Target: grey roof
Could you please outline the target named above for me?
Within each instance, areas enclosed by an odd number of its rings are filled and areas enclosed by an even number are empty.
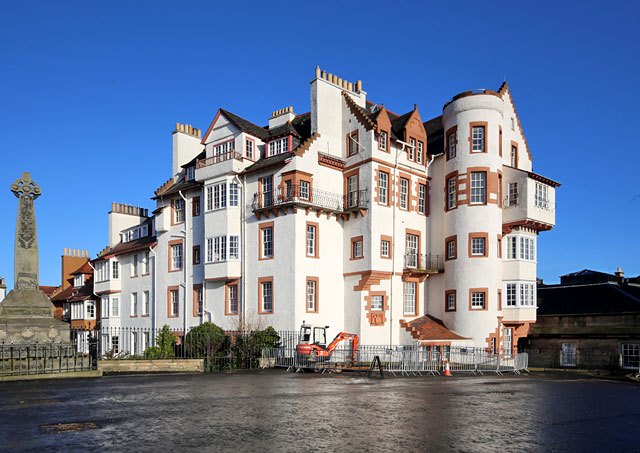
[[[640,285],[608,282],[603,283],[580,285],[558,285],[538,286],[537,294],[538,315],[576,315],[597,314],[640,313]]]
[[[432,155],[442,154],[444,151],[444,132],[442,122],[442,116],[440,116],[423,123],[427,136],[427,152]]]
[[[264,140],[270,136],[269,132],[265,129],[250,122],[224,109],[220,109],[221,113],[225,115],[229,120],[241,130]]]

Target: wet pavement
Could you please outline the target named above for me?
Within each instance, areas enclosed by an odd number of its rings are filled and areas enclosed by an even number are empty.
[[[115,376],[103,378],[0,383],[0,451],[193,451],[452,451],[461,452],[494,451],[640,451],[640,383],[558,375],[420,377],[375,379],[345,374],[339,375],[295,374],[275,369],[250,373],[131,376]]]

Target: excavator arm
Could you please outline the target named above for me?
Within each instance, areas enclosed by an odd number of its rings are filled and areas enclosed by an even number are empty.
[[[358,346],[358,335],[342,332],[336,336],[332,342],[328,345],[327,350],[331,353],[334,351],[339,343],[344,340],[352,340],[352,350],[353,356],[355,359]]]

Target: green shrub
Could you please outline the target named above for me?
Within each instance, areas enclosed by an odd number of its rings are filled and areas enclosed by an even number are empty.
[[[220,327],[210,322],[206,322],[191,329],[187,334],[185,338],[185,348],[188,355],[194,357],[201,357],[205,354],[215,354],[221,347],[225,340],[225,333]]]
[[[149,347],[144,352],[144,356],[146,359],[175,358],[175,353],[174,349],[175,343],[175,337],[171,332],[169,326],[165,324],[156,336],[156,346]]]

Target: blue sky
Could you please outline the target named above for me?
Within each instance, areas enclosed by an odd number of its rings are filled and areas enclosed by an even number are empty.
[[[417,105],[424,120],[440,115],[443,103],[459,92],[480,88],[497,89],[506,76],[534,159],[534,171],[563,183],[557,194],[557,227],[540,235],[538,276],[552,283],[562,274],[586,268],[612,272],[620,265],[627,276],[640,274],[638,148],[635,140],[638,126],[640,41],[639,2],[496,2],[231,2],[41,2],[4,0],[0,22],[0,200],[4,214],[0,220],[0,275],[13,287],[13,250],[17,201],[8,188],[26,170],[43,189],[43,196],[36,201],[40,254],[40,284],[60,285],[60,256],[64,247],[88,249],[93,257],[107,244],[107,214],[113,201],[154,208],[150,196],[171,174],[171,132],[176,122],[188,123],[205,131],[220,106],[262,125],[272,111],[292,104],[297,113],[309,111],[309,85],[316,65],[351,81],[361,79],[369,98],[400,114]]]

